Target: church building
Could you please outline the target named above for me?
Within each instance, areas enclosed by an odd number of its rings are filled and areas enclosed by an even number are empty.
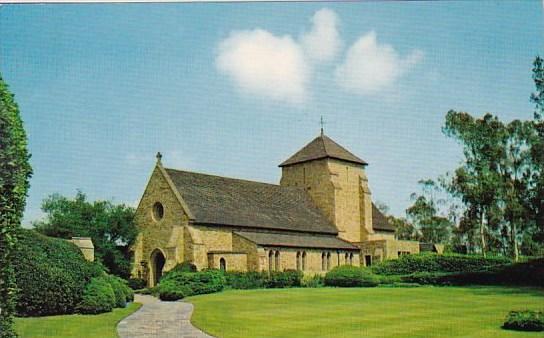
[[[213,268],[231,271],[267,271],[300,270],[307,274],[321,274],[338,265],[370,265],[374,262],[419,252],[419,242],[396,240],[394,228],[373,203],[365,170],[367,163],[322,133],[281,164],[282,176],[278,185],[192,172],[162,167],[160,152],[157,156],[157,162],[136,211],[135,219],[139,234],[133,249],[134,257],[133,276],[146,279],[151,287],[156,284],[162,273],[185,261],[193,263],[198,269]]]

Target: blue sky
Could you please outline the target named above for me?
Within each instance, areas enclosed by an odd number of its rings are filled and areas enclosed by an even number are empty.
[[[0,7],[0,71],[17,98],[28,134],[34,172],[24,223],[41,217],[40,203],[48,194],[57,193],[73,196],[78,188],[92,199],[106,199],[133,204],[140,198],[155,161],[155,152],[162,151],[164,166],[273,183],[279,182],[281,172],[277,165],[319,134],[319,116],[324,115],[326,134],[369,163],[367,170],[374,199],[388,204],[395,215],[402,215],[420,178],[434,178],[456,167],[461,158],[460,147],[440,133],[445,114],[450,108],[480,115],[491,111],[506,120],[532,118],[533,107],[528,98],[533,89],[530,66],[536,54],[544,54],[544,24],[541,1],[491,2],[440,2],[290,3],[46,5],[4,5]]]

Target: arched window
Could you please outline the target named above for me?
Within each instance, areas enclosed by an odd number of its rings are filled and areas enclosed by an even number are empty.
[[[274,253],[271,249],[269,252],[268,258],[269,268],[269,272],[272,272],[274,269]]]
[[[275,253],[275,271],[280,271],[280,253],[281,252],[277,251]]]
[[[296,257],[296,270],[299,271],[301,270],[301,253],[299,252],[297,252]]]
[[[224,258],[221,258],[219,263],[220,267],[221,272],[222,271],[226,271],[226,262]]]
[[[353,265],[353,257],[354,257],[353,253],[350,253],[349,258],[349,264],[352,265]]]
[[[306,269],[306,252],[303,252],[302,255],[302,270],[305,271]]]
[[[326,267],[327,272],[329,269],[330,271],[331,265],[331,254],[329,251],[327,254]]]
[[[324,251],[322,254],[322,270],[325,271],[326,269],[326,254]]]
[[[348,264],[351,265],[351,263],[349,261],[349,253],[345,253],[345,264],[348,265]]]

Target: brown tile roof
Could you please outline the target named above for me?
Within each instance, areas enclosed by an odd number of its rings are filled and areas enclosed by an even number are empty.
[[[315,206],[306,192],[300,188],[294,187],[289,187],[210,175],[164,168],[195,218],[195,223],[257,228],[299,231],[337,234],[337,230]]]
[[[382,213],[372,202],[372,212],[373,218],[372,216],[373,222],[372,220],[374,230],[383,231],[396,231],[395,227],[390,224],[386,216],[382,214]]]
[[[367,165],[367,163],[347,150],[325,135],[321,134],[288,159],[279,165],[280,167],[287,166],[312,160],[327,158],[333,158],[363,165]]]
[[[282,233],[250,232],[251,231],[237,231],[234,233],[259,245],[266,246],[293,247],[308,248],[331,249],[358,250],[358,248],[350,243],[332,235],[318,235],[304,234]]]

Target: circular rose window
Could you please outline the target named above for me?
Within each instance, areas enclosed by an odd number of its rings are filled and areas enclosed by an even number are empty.
[[[153,206],[152,214],[155,221],[159,221],[163,218],[164,214],[164,209],[163,205],[159,202],[156,202]]]

